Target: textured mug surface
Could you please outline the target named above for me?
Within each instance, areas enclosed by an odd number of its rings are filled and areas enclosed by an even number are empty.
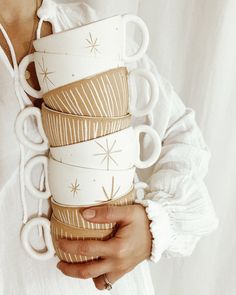
[[[102,58],[104,59],[109,58],[126,62],[131,62],[136,61],[144,55],[147,49],[149,42],[149,34],[148,29],[142,19],[134,15],[119,15],[94,22],[75,28],[47,36],[34,41],[33,44],[36,51],[54,53],[77,55],[88,58],[93,57],[98,59]],[[127,46],[127,25],[132,22],[142,33],[140,45],[138,51],[131,56],[127,56],[126,52]]]
[[[115,223],[104,223],[106,224],[98,223],[93,223],[86,220],[82,217],[81,210],[82,210],[87,207],[77,206],[67,206],[57,203],[52,196],[51,200],[51,204],[54,216],[60,221],[68,225],[85,228],[90,229],[107,229],[115,227]],[[135,189],[132,189],[129,193],[117,199],[112,201],[104,202],[103,205],[110,206],[120,206],[131,205],[134,203],[135,197]]]
[[[52,109],[62,112],[71,114],[96,117],[112,117],[123,116],[127,114],[129,110],[129,94],[127,77],[128,73],[126,67],[121,67],[101,73],[89,78],[77,81],[55,89],[44,94],[43,98],[46,105]]]
[[[66,164],[88,168],[94,169],[113,170],[121,170],[128,169],[134,166],[141,169],[152,166],[157,160],[160,154],[161,148],[161,141],[158,134],[152,127],[145,125],[141,125],[134,127],[130,127],[120,131],[104,136],[92,140],[86,141],[76,144],[59,147],[51,147],[50,152],[53,158],[56,160]],[[141,160],[140,152],[141,148],[140,134],[142,133],[150,136],[153,143],[153,151],[145,160]]]
[[[131,122],[131,114],[121,117],[94,117],[82,116],[67,114],[59,112],[53,110],[48,108],[43,104],[41,112],[42,112],[42,119],[43,127],[49,142],[52,147],[68,145],[85,141],[90,140],[95,138],[113,133],[124,129],[130,126]]]
[[[75,263],[84,262],[96,259],[99,257],[92,256],[88,256],[78,255],[63,251],[57,246],[56,241],[60,239],[79,240],[106,240],[112,237],[116,230],[116,225],[114,228],[103,230],[92,230],[69,226],[64,224],[56,219],[54,215],[52,215],[51,220],[51,232],[52,242],[56,253],[60,260],[70,263]]]
[[[120,67],[96,75],[83,80],[77,81],[55,89],[44,94],[43,98],[46,105],[55,110],[70,114],[98,117],[112,117],[123,116],[132,111],[132,115],[139,117],[149,114],[153,109],[158,100],[159,94],[159,88],[155,77],[148,69],[134,69],[128,73],[127,69],[124,67]],[[137,82],[137,78],[143,78],[150,85],[149,97],[141,108],[137,106],[137,104],[139,97],[135,91],[128,91],[136,87]]]

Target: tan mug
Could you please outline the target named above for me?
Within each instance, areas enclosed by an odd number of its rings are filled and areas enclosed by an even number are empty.
[[[111,237],[114,233],[115,227],[110,229],[104,230],[92,230],[72,227],[65,225],[57,220],[52,216],[51,223],[47,218],[41,217],[37,217],[30,220],[25,224],[21,232],[21,240],[23,247],[29,256],[34,259],[44,261],[51,259],[57,252],[58,256],[64,260],[55,244],[55,240],[57,240],[60,238],[66,238],[78,240],[81,239],[96,239],[105,240]],[[43,227],[45,245],[46,250],[44,251],[37,250],[31,246],[30,239],[31,231],[39,226]],[[79,257],[78,262],[84,261],[88,258],[84,257]]]
[[[24,226],[21,232],[21,241],[25,250],[30,257],[37,260],[45,261],[51,259],[55,254],[54,243],[55,239],[53,240],[52,240],[50,228],[50,222],[47,218],[41,217],[37,217],[28,221]],[[37,250],[33,248],[30,242],[30,236],[33,229],[38,227],[39,226],[43,227],[44,235],[45,246],[46,250],[45,251]],[[141,190],[143,190],[147,188],[147,184],[140,182],[135,184],[135,189],[136,191]],[[67,258],[63,259],[63,252],[61,256],[59,252],[59,257],[65,261],[69,261],[68,255]],[[80,261],[86,261],[86,257],[82,257]],[[57,249],[56,250],[58,255],[59,250]],[[76,262],[76,256],[74,261]]]
[[[21,143],[33,150],[40,151],[44,151],[48,149],[49,145],[54,147],[59,146],[63,146],[77,143],[92,139],[119,131],[129,127],[131,124],[131,114],[121,117],[103,118],[105,117],[90,117],[71,115],[58,112],[52,110],[43,105],[42,108],[42,113],[37,107],[30,107],[25,109],[18,115],[15,126],[16,135]],[[35,117],[42,140],[42,143],[35,142],[26,135],[24,127],[24,122],[31,116]]]
[[[77,227],[80,227],[88,229],[106,229],[113,228],[115,224],[116,223],[96,223],[90,222],[86,220],[82,217],[81,210],[82,210],[88,207],[89,206],[83,207],[85,206],[68,206],[61,204],[57,202],[51,196],[51,204],[54,216],[60,221],[64,223],[65,224]],[[133,188],[129,193],[117,199],[110,201],[105,202],[101,205],[112,206],[121,206],[132,205],[134,202],[136,195],[136,189]],[[98,207],[100,206],[99,204]]]
[[[95,117],[114,117],[123,116],[129,113],[136,117],[144,116],[150,113],[157,102],[159,95],[159,89],[155,77],[149,70],[143,69],[135,69],[128,73],[127,68],[123,67],[119,67],[96,75],[91,77],[68,84],[45,93],[43,97],[45,104],[50,108],[57,111],[70,114]],[[150,97],[147,98],[148,103],[141,108],[138,108],[136,104],[138,98],[133,95],[134,91],[128,91],[131,85],[135,87],[137,77],[143,77],[150,86]]]

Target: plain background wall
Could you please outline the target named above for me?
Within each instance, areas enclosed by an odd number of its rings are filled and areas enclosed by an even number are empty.
[[[158,295],[220,295],[224,294],[231,295],[236,294],[236,237],[234,228],[236,217],[236,187],[235,183],[236,173],[236,40],[236,0],[140,0],[139,14],[145,21],[149,27],[151,37],[150,42],[149,54],[155,61],[161,74],[170,80],[186,105],[195,109],[197,121],[212,152],[212,157],[206,182],[220,221],[220,225],[218,230],[200,241],[191,257],[179,258],[168,260],[163,259],[156,265],[152,265],[152,274]]]

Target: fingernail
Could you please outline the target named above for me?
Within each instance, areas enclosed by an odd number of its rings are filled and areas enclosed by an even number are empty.
[[[82,213],[85,218],[90,219],[94,217],[95,217],[96,212],[94,211],[96,210],[90,209],[86,209],[88,210],[84,210]]]
[[[60,267],[60,262],[59,262],[56,267],[60,270],[61,270]]]

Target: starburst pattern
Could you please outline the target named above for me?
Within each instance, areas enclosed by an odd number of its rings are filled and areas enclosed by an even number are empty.
[[[98,47],[101,45],[97,43],[99,42],[98,41],[97,37],[95,40],[93,37],[91,33],[89,33],[89,39],[86,39],[86,41],[87,41],[89,45],[85,47],[90,49],[90,53],[93,53],[95,56],[97,53],[101,53],[100,52],[98,49]]]
[[[55,86],[51,79],[50,80],[49,75],[53,74],[55,72],[52,72],[48,71],[48,68],[46,68],[43,56],[42,58],[42,63],[38,62],[39,68],[40,66],[41,72],[39,74],[43,76],[43,82],[46,86],[49,91],[50,86],[49,88],[49,86],[50,84],[54,86]]]
[[[119,186],[115,191],[115,180],[114,176],[112,176],[112,180],[111,189],[110,193],[106,190],[104,186],[102,186],[102,189],[105,196],[107,200],[105,201],[98,200],[95,202],[105,202],[113,200],[119,191],[121,187]]]
[[[80,189],[79,188],[80,184],[78,184],[77,178],[74,183],[72,183],[70,187],[69,187],[71,191],[73,194],[73,198],[74,198],[76,194],[77,197],[78,192]]]
[[[110,170],[110,162],[113,162],[117,167],[118,165],[118,164],[116,160],[114,159],[113,154],[116,154],[122,152],[122,149],[114,150],[116,144],[116,140],[113,141],[113,142],[110,147],[109,144],[108,139],[106,139],[106,146],[104,146],[98,142],[95,143],[105,152],[101,153],[94,154],[94,156],[101,156],[103,157],[100,163],[100,165],[104,163],[105,160],[106,162],[107,171],[108,170]]]

